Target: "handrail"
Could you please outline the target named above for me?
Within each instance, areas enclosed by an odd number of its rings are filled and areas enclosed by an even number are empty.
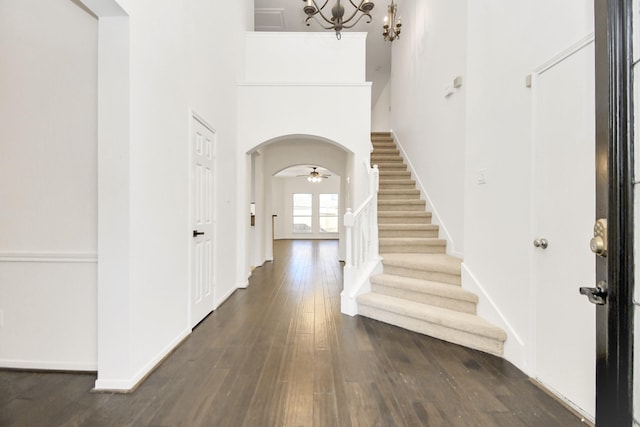
[[[344,217],[344,224],[346,231],[346,252],[344,272],[344,287],[342,295],[342,312],[348,314],[355,315],[357,311],[355,300],[356,296],[361,292],[364,284],[368,283],[369,274],[379,262],[377,208],[377,197],[379,185],[379,173],[378,166],[374,165],[369,171],[369,195],[361,205],[353,212],[348,208]]]

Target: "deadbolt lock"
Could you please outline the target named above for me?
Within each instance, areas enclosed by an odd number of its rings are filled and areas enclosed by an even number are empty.
[[[607,219],[602,218],[597,220],[594,226],[594,237],[590,241],[590,247],[591,251],[597,255],[602,257],[606,257],[607,253]]]

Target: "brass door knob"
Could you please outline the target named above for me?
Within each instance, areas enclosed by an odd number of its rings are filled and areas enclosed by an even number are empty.
[[[534,240],[533,245],[537,248],[546,249],[548,246],[548,240],[544,238],[539,238]]]

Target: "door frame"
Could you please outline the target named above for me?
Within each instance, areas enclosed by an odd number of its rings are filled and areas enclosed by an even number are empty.
[[[218,246],[217,235],[217,190],[216,185],[218,181],[217,176],[217,132],[211,124],[193,109],[189,109],[188,144],[187,143],[188,157],[188,216],[185,235],[189,236],[187,240],[187,251],[188,255],[187,264],[189,275],[187,286],[188,305],[187,310],[187,325],[190,330],[194,328],[192,324],[192,264],[194,255],[192,250],[193,214],[193,148],[192,143],[193,129],[193,121],[196,120],[214,134],[213,149],[213,153],[214,185],[212,198],[213,210],[212,214],[214,238],[213,236],[212,283],[213,303],[210,311],[215,311],[217,300],[216,296],[217,292],[216,281],[217,273],[216,262]]]
[[[546,73],[555,69],[587,49],[594,49],[594,33],[591,32],[569,46],[534,69],[530,75],[530,84],[532,96],[531,121],[532,125],[531,164],[532,175],[530,190],[530,201],[533,215],[530,226],[531,230],[530,236],[532,241],[540,237],[549,237],[546,232],[539,229],[536,208],[545,209],[546,204],[536,199],[539,173],[538,159],[536,153],[540,144],[544,144],[544,139],[539,135],[540,99],[540,92],[543,78]],[[566,404],[579,413],[593,416],[594,406],[588,408],[574,401],[572,396],[568,396],[562,388],[556,388],[541,376],[538,360],[540,349],[538,337],[540,321],[539,311],[544,308],[544,303],[540,302],[539,285],[541,280],[539,267],[540,258],[549,255],[540,252],[540,248],[532,248],[530,260],[532,274],[530,288],[530,299],[533,303],[530,310],[530,330],[531,342],[527,360],[530,373],[538,383],[562,397]],[[595,279],[595,262],[591,262],[590,278],[584,280],[590,281]],[[581,211],[581,217],[583,221],[591,216],[591,211]],[[595,137],[592,133],[589,150],[593,150],[595,145]],[[595,382],[595,373],[593,369],[589,375],[589,381]],[[588,332],[592,334],[595,321],[588,324]],[[586,167],[592,168],[593,162],[581,163]],[[574,295],[579,304],[583,302],[578,295]],[[583,357],[592,358],[594,353],[590,352]],[[595,190],[588,197],[595,198]],[[586,245],[584,249],[588,255],[589,250]],[[587,180],[587,185],[593,185],[591,181]],[[553,239],[551,245],[556,248]],[[578,281],[572,285],[583,283]],[[578,244],[585,244],[582,240]],[[571,282],[565,285],[572,286]],[[592,387],[591,393],[595,393]]]
[[[608,284],[606,305],[596,305],[596,426],[631,426],[633,422],[633,313],[634,261],[633,257],[634,233],[633,186],[633,87],[632,0],[595,0],[596,137],[596,218],[608,218],[608,253],[606,258],[596,257],[596,283],[605,280]]]

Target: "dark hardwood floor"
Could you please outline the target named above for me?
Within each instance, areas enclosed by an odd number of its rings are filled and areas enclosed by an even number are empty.
[[[91,393],[96,376],[83,374],[0,371],[0,426],[244,426],[251,427],[292,426],[559,426],[566,427],[583,425],[577,417],[534,385],[510,363],[496,357],[447,343],[365,318],[344,316],[340,312],[342,268],[338,261],[336,241],[275,241],[275,261],[255,270],[248,289],[240,290],[198,326],[190,337],[131,395]]]

